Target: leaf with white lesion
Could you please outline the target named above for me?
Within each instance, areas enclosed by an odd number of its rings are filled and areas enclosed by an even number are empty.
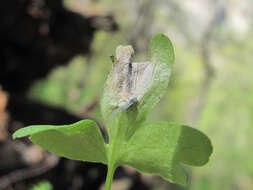
[[[150,43],[150,61],[142,62],[132,62],[133,50],[132,46],[119,46],[116,50],[116,60],[111,72],[108,77],[104,87],[101,103],[102,113],[105,120],[107,121],[112,119],[110,116],[119,111],[126,111],[123,109],[118,109],[125,107],[129,108],[131,106],[128,106],[135,97],[137,100],[135,104],[130,104],[136,107],[135,112],[135,119],[138,124],[144,121],[147,115],[158,102],[166,90],[168,85],[171,72],[171,67],[174,61],[174,52],[173,47],[168,37],[162,34],[155,34]],[[134,128],[130,130],[134,132]]]

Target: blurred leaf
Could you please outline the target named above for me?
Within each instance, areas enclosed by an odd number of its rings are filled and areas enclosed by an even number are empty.
[[[18,138],[26,136],[29,136],[30,140],[34,143],[57,155],[61,156],[75,160],[80,160],[94,162],[100,162],[105,163],[107,162],[106,153],[106,149],[103,137],[99,128],[94,121],[88,120],[82,120],[70,125],[63,125],[59,126],[51,125],[38,125],[30,126],[20,129],[13,134],[13,139]]]
[[[142,172],[155,174],[159,174],[165,179],[171,182],[182,184],[186,184],[187,180],[187,176],[186,173],[180,164],[184,164],[196,166],[201,166],[207,163],[212,151],[212,146],[210,141],[206,135],[199,131],[190,127],[173,123],[159,122],[155,122],[142,126],[136,131],[127,144],[127,151],[122,155],[121,160],[123,163],[131,166]]]
[[[44,181],[46,182],[41,182],[38,184],[33,186],[30,190],[52,190],[53,189],[52,185],[48,182]]]

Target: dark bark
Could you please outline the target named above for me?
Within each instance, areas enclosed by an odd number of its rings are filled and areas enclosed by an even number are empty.
[[[90,53],[90,47],[94,34],[97,29],[116,30],[118,27],[111,16],[106,16],[86,17],[77,13],[72,12],[64,8],[61,0],[13,0],[1,2],[0,11],[0,58],[1,62],[0,67],[0,85],[10,93],[16,94],[25,93],[35,80],[46,76],[51,69],[59,65],[67,64],[72,57],[78,54],[86,54]]]

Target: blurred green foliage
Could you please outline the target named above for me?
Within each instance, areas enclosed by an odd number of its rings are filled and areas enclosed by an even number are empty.
[[[52,185],[48,182],[47,181],[43,181],[31,187],[30,190],[53,190],[53,189]]]

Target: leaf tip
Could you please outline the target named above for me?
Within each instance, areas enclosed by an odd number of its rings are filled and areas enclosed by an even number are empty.
[[[12,135],[12,139],[15,140],[17,138],[23,137],[19,134],[19,130],[15,131]]]
[[[168,36],[162,33],[156,33],[152,38],[150,42],[150,53],[151,59],[156,56],[157,57],[159,61],[168,62],[169,62],[170,65],[174,64],[174,50],[173,45],[171,41]]]
[[[12,138],[14,140],[17,138],[13,133]]]
[[[21,138],[26,136],[31,135],[29,128],[30,127],[23,127],[25,128],[21,128],[15,131],[12,135],[12,139],[14,140],[18,138]]]
[[[161,33],[155,33],[157,34],[153,35],[152,39],[159,38],[167,38],[168,40],[168,38],[165,34]]]

